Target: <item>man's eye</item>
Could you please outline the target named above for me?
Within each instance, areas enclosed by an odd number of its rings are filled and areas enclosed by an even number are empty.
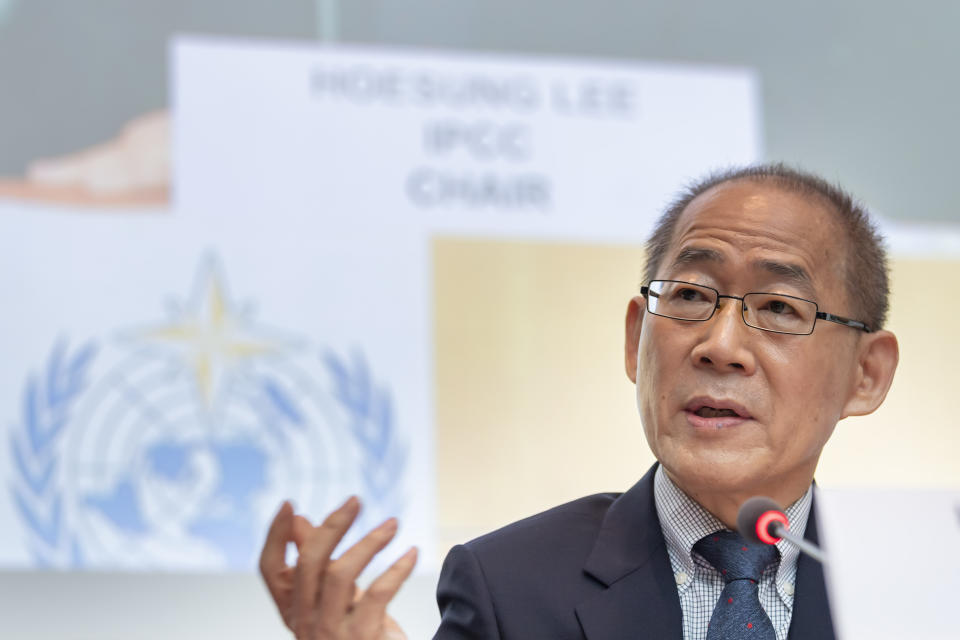
[[[676,291],[676,296],[684,301],[698,301],[703,299],[703,293],[695,289],[689,288],[681,288]]]
[[[774,299],[767,302],[765,310],[766,310],[778,315],[794,314],[795,310],[790,304],[783,300]]]

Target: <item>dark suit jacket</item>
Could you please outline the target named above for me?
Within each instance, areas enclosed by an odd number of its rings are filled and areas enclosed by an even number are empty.
[[[655,466],[626,493],[591,495],[526,519],[452,549],[444,563],[436,593],[443,618],[434,640],[476,639],[529,640],[682,640],[682,614],[675,582],[655,506],[653,487]],[[789,638],[793,640],[833,640],[834,636],[821,566],[802,554],[798,562],[795,598]],[[817,543],[815,510],[811,510],[805,538]]]

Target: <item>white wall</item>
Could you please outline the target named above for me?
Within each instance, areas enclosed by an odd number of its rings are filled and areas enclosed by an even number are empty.
[[[292,637],[283,624],[258,576],[250,574],[216,575],[131,574],[38,572],[0,572],[0,634],[6,640],[148,640],[229,638],[233,640],[284,640]],[[391,611],[412,640],[432,637],[439,620],[434,595],[436,575],[419,575],[411,578],[391,606]]]

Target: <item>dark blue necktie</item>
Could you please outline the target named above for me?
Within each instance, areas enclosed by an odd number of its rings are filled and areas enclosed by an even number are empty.
[[[722,574],[726,584],[715,607],[708,626],[707,640],[737,640],[741,639],[776,640],[776,635],[771,622],[760,604],[758,583],[765,568],[779,559],[779,553],[775,546],[748,543],[739,534],[726,530],[713,533],[701,539],[694,545],[694,549]]]

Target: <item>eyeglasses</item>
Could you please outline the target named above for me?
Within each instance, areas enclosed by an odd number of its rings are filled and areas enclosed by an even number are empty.
[[[646,300],[646,310],[655,315],[685,321],[708,321],[720,305],[721,297],[742,301],[742,319],[747,326],[780,334],[807,335],[812,334],[817,320],[826,320],[866,332],[872,331],[865,323],[820,311],[816,302],[784,294],[764,293],[748,293],[741,297],[721,294],[714,288],[688,282],[669,280],[653,280],[646,286],[641,286],[641,294]]]

